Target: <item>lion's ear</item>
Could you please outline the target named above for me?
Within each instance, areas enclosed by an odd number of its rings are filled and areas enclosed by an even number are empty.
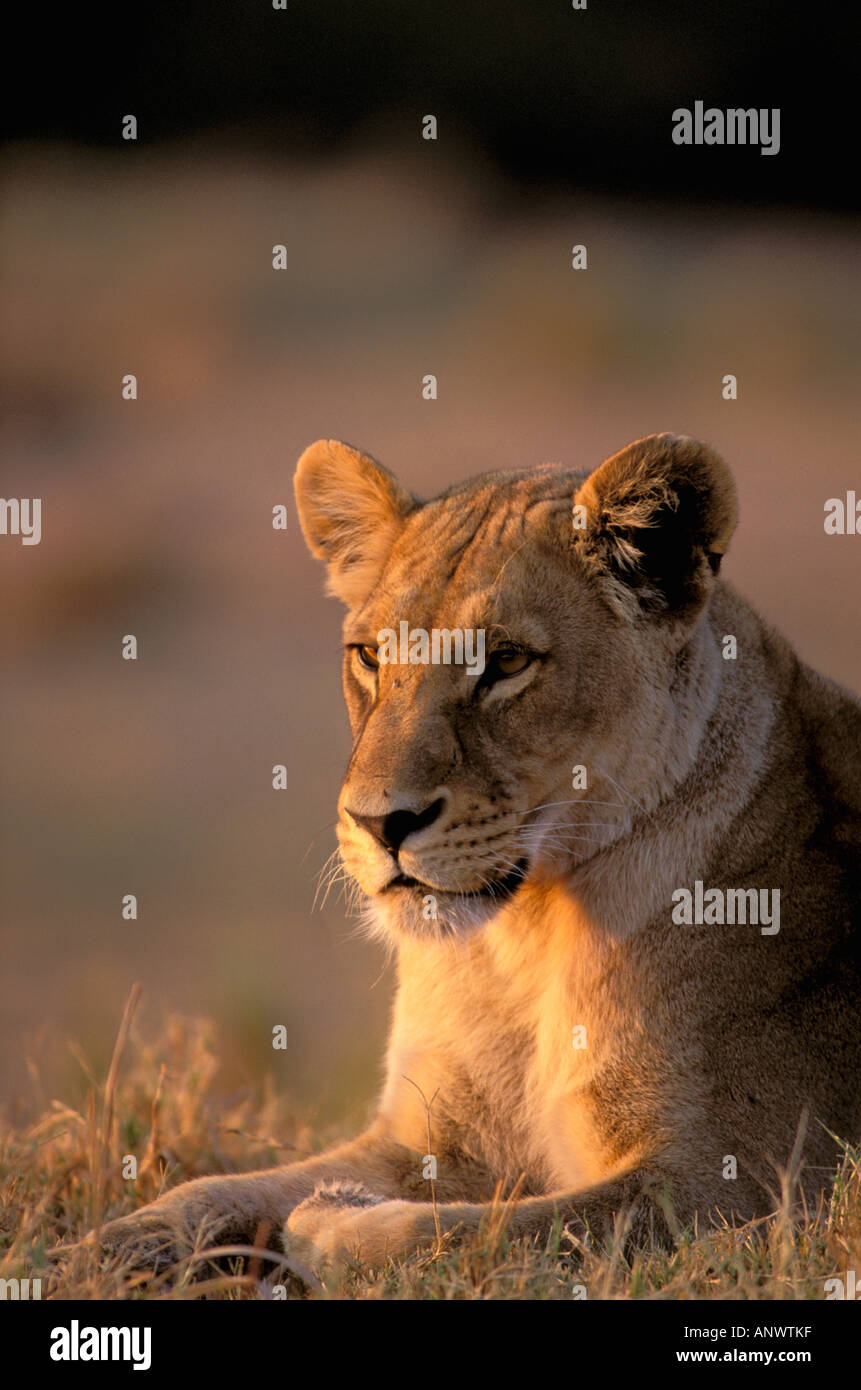
[[[604,570],[629,591],[645,611],[693,615],[705,602],[737,521],[736,493],[731,473],[720,456],[704,444],[685,437],[662,434],[639,439],[605,461],[584,483],[574,498],[583,526],[573,532],[580,553],[590,565]]]
[[[331,440],[320,440],[305,450],[298,463],[294,481],[300,525],[311,552],[328,564],[328,590],[351,607],[363,601],[374,585],[406,516],[419,504],[390,473],[369,456],[346,444]]]

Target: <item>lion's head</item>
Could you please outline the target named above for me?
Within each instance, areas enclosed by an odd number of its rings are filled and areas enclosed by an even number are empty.
[[[737,521],[734,485],[725,463],[704,444],[664,434],[635,441],[586,477],[549,465],[526,471],[486,473],[427,502],[416,498],[370,457],[338,441],[319,441],[304,452],[295,475],[300,519],[309,548],[328,565],[330,591],[345,602],[343,682],[355,742],[339,798],[338,838],[345,867],[374,903],[376,921],[395,931],[446,936],[483,923],[524,891],[573,872],[652,810],[689,769],[716,694],[719,661],[716,641],[704,620],[721,558]]]

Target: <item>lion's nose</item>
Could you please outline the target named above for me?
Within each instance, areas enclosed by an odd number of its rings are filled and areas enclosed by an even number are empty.
[[[362,815],[347,808],[347,812],[355,822],[364,828],[389,852],[396,855],[403,841],[410,835],[432,824],[439,816],[444,805],[444,798],[439,798],[419,813],[408,810],[398,810],[383,816]]]

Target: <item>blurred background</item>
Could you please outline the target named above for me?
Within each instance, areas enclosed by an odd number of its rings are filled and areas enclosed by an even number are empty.
[[[337,894],[313,911],[317,873],[334,847],[335,802],[349,744],[339,679],[340,615],[298,533],[290,479],[299,452],[321,435],[360,444],[425,496],[476,471],[559,460],[587,471],[632,438],[663,429],[700,436],[728,457],[738,480],[742,520],[724,572],[817,668],[860,690],[858,537],[824,535],[824,501],[858,485],[859,294],[856,181],[832,174],[852,96],[851,45],[819,24],[796,30],[770,4],[670,4],[636,13],[627,5],[472,1],[449,11],[396,1],[270,5],[207,2],[118,17],[112,34],[76,8],[20,50],[24,84],[7,123],[2,169],[2,496],[43,498],[42,544],[0,537],[0,777],[2,933],[0,1101],[14,1113],[28,1104],[35,1064],[49,1094],[72,1095],[85,1079],[69,1039],[104,1069],[131,981],[143,981],[142,1027],[155,1029],[170,1009],[214,1020],[225,1092],[270,1077],[313,1117],[360,1122],[377,1088],[394,974],[378,948],[359,941]],[[781,152],[672,145],[671,111],[694,103],[781,108]],[[137,635],[138,661],[120,659],[124,634]],[[572,245],[588,247],[588,271],[571,269]],[[272,506],[288,506],[288,530],[271,529]],[[139,140],[121,140],[124,115],[137,115]],[[121,399],[125,374],[137,375],[139,400]],[[271,789],[275,763],[287,765],[288,790]],[[272,1052],[272,1027],[286,1025],[287,1051]],[[272,270],[274,244],[287,244],[287,270]],[[137,895],[138,921],[122,920],[121,901]],[[438,377],[438,400],[422,399],[422,377]],[[421,139],[425,114],[437,116],[438,140]],[[721,398],[725,374],[737,375],[738,400]]]

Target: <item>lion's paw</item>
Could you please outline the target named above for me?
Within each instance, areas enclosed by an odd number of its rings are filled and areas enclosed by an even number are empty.
[[[226,1238],[231,1223],[229,1214],[216,1212],[207,1203],[172,1200],[152,1204],[126,1216],[108,1222],[98,1231],[100,1253],[103,1267],[109,1265],[129,1270],[149,1270],[160,1273],[172,1266],[187,1262],[198,1252],[219,1244]]]
[[[319,1274],[351,1262],[378,1269],[389,1259],[409,1254],[434,1234],[423,1229],[423,1210],[418,1204],[384,1198],[355,1182],[343,1181],[323,1184],[291,1213],[284,1227],[284,1245],[288,1256]]]

